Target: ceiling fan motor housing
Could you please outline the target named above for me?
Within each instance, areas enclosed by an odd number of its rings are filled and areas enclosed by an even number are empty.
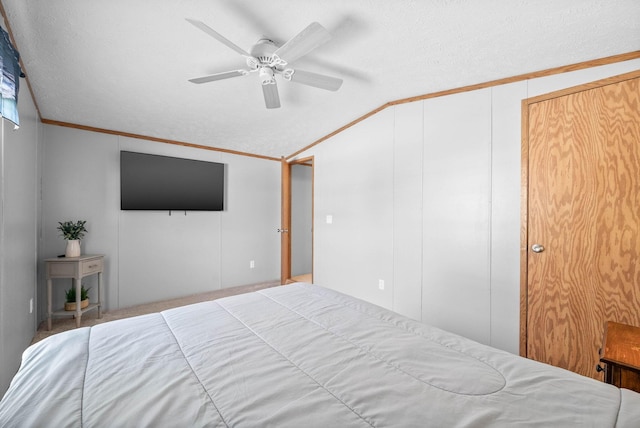
[[[251,49],[250,54],[259,61],[260,65],[264,66],[268,66],[272,63],[273,59],[273,54],[278,48],[274,42],[269,39],[263,38],[258,41]]]

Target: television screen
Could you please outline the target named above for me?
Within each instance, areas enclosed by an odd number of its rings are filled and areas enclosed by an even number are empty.
[[[219,163],[178,158],[125,151],[120,151],[120,166],[121,210],[130,210],[222,211],[224,198],[224,164]]]

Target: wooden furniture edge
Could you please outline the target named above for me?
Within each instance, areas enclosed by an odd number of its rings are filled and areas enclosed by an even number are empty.
[[[626,330],[624,336],[628,338],[629,336],[629,330],[639,331],[640,327],[635,326],[614,321],[606,321],[604,329],[602,348],[602,354],[600,360],[606,364],[616,365],[621,367],[623,366],[625,370],[629,370],[640,374],[640,365],[635,364],[625,360],[617,359],[619,353],[613,353],[616,355],[611,356],[606,352],[608,347],[610,344],[608,338],[610,333],[609,330],[613,330],[615,334],[613,335],[618,337],[623,336],[622,330]]]

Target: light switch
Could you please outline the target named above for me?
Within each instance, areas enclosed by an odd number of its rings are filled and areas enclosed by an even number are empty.
[[[333,220],[333,219],[332,215],[327,215],[326,218],[326,223],[328,224],[332,224]]]

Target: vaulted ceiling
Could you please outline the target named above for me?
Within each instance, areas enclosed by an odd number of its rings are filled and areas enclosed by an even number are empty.
[[[47,0],[1,0],[42,119],[274,157],[288,155],[390,101],[640,50],[640,0],[298,0]],[[282,108],[266,109],[258,73],[201,84],[190,83],[188,79],[246,67],[244,57],[186,21],[185,17],[200,20],[246,51],[264,36],[281,45],[316,20],[333,35],[330,40],[293,63],[296,68],[341,78],[345,82],[337,92],[326,91],[277,78]]]

